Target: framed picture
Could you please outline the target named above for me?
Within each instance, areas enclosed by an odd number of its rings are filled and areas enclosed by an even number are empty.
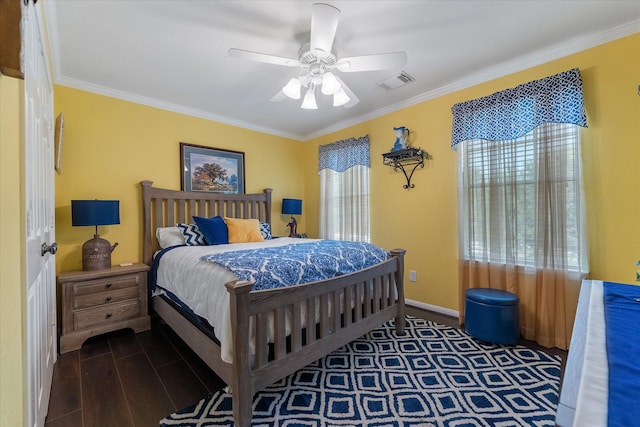
[[[61,173],[62,151],[63,149],[64,125],[64,117],[63,113],[60,113],[56,120],[55,126],[54,139],[55,144],[54,147],[54,167],[59,176]]]
[[[181,190],[186,191],[198,191],[228,194],[245,194],[244,152],[219,149],[204,146],[188,144],[180,142]]]

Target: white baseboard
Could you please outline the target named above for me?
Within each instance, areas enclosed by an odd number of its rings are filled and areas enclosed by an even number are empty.
[[[456,318],[459,318],[459,311],[450,309],[447,308],[429,304],[405,298],[405,304],[418,308],[438,313]]]

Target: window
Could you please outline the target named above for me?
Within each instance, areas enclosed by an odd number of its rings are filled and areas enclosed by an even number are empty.
[[[542,125],[520,138],[508,141],[469,140],[458,148],[460,197],[460,216],[462,253],[463,259],[522,266],[585,272],[587,256],[584,234],[581,180],[579,129],[575,125],[550,123]]]
[[[321,170],[320,223],[320,237],[328,239],[341,240],[370,242],[369,205],[369,168],[361,165],[356,165],[341,173],[330,169]]]
[[[320,203],[320,238],[338,240],[359,241],[370,242],[369,179],[370,155],[368,135],[360,138],[352,138],[319,147]]]
[[[588,260],[581,179],[580,127],[587,127],[580,71],[576,68],[479,98],[453,105],[452,147],[458,151],[459,289],[460,321],[464,323],[465,294],[467,289],[480,287],[504,290],[517,294],[522,309],[519,316],[520,333],[526,338],[548,347],[568,348],[573,322],[571,314],[576,293],[588,271]]]

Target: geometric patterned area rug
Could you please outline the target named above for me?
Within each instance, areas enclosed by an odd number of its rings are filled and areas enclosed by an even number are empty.
[[[377,427],[408,426],[554,426],[559,393],[560,357],[520,346],[500,346],[479,342],[462,330],[407,316],[406,336],[397,336],[392,322],[388,323],[259,392],[254,397],[252,427],[310,427],[365,426]],[[226,392],[220,391],[160,421],[160,426],[232,426],[231,397]]]

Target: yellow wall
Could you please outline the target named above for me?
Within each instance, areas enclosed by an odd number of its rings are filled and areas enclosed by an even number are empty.
[[[457,219],[456,154],[450,147],[452,119],[451,106],[456,103],[476,98],[576,67],[581,69],[589,128],[582,131],[583,162],[590,254],[591,278],[630,283],[634,281],[635,261],[640,258],[640,118],[640,97],[637,92],[640,81],[640,34],[636,34],[573,55],[440,97],[313,140],[305,144],[307,166],[306,185],[306,220],[310,234],[317,233],[318,194],[319,180],[317,173],[317,146],[350,137],[370,134],[372,163],[371,174],[371,200],[372,242],[386,248],[401,247],[407,249],[405,271],[417,270],[417,283],[407,282],[406,293],[410,299],[455,310],[457,306]],[[404,190],[402,186],[405,180],[401,172],[395,173],[391,167],[383,166],[381,154],[390,150],[395,138],[393,126],[407,126],[411,131],[410,144],[426,149],[433,156],[424,169],[418,169],[413,176],[414,189]]]
[[[637,220],[640,209],[638,160],[640,147],[640,98],[637,93],[640,52],[640,33],[557,60],[456,92],[302,143],[63,87],[55,87],[55,113],[64,112],[66,122],[62,171],[56,182],[57,233],[60,250],[58,257],[58,269],[80,269],[80,246],[93,233],[89,228],[70,226],[70,200],[76,198],[115,198],[121,200],[121,225],[100,228],[100,234],[112,242],[121,242],[113,254],[113,263],[140,261],[140,207],[138,181],[152,178],[160,187],[179,188],[179,141],[246,152],[247,192],[256,192],[267,186],[274,188],[274,234],[285,234],[287,218],[279,215],[281,197],[301,197],[305,202],[299,230],[315,237],[318,233],[318,203],[317,146],[346,138],[370,134],[372,159],[371,177],[372,241],[385,248],[401,247],[407,249],[406,270],[417,270],[418,281],[407,285],[407,298],[457,311],[457,219],[456,154],[450,149],[452,105],[576,67],[582,71],[589,128],[582,131],[582,138],[591,270],[591,278],[628,282],[633,282],[635,260],[640,257],[640,238]],[[414,189],[403,190],[404,176],[382,165],[381,154],[390,150],[394,140],[393,126],[404,125],[412,130],[410,144],[422,147],[434,156],[423,169],[418,169],[413,177]]]
[[[154,181],[154,185],[165,188],[180,189],[180,142],[245,152],[246,193],[261,192],[264,187],[273,188],[273,201],[272,222],[274,235],[288,235],[288,217],[280,215],[281,198],[289,197],[305,199],[303,183],[300,179],[303,164],[299,160],[303,144],[299,142],[215,122],[60,86],[55,86],[55,114],[64,113],[65,124],[61,174],[56,178],[56,234],[59,247],[57,262],[58,271],[81,269],[81,245],[95,233],[93,227],[71,227],[70,200],[75,199],[120,199],[120,225],[99,227],[99,234],[112,243],[119,242],[119,246],[112,252],[112,263],[138,262],[142,259],[140,181],[147,179]],[[301,216],[299,229],[304,231],[305,219]]]
[[[24,267],[23,263],[24,243],[24,202],[21,196],[23,153],[24,84],[22,80],[7,77],[0,74],[0,386],[0,426],[23,426],[23,416],[26,412],[26,349],[24,340],[25,322]]]

